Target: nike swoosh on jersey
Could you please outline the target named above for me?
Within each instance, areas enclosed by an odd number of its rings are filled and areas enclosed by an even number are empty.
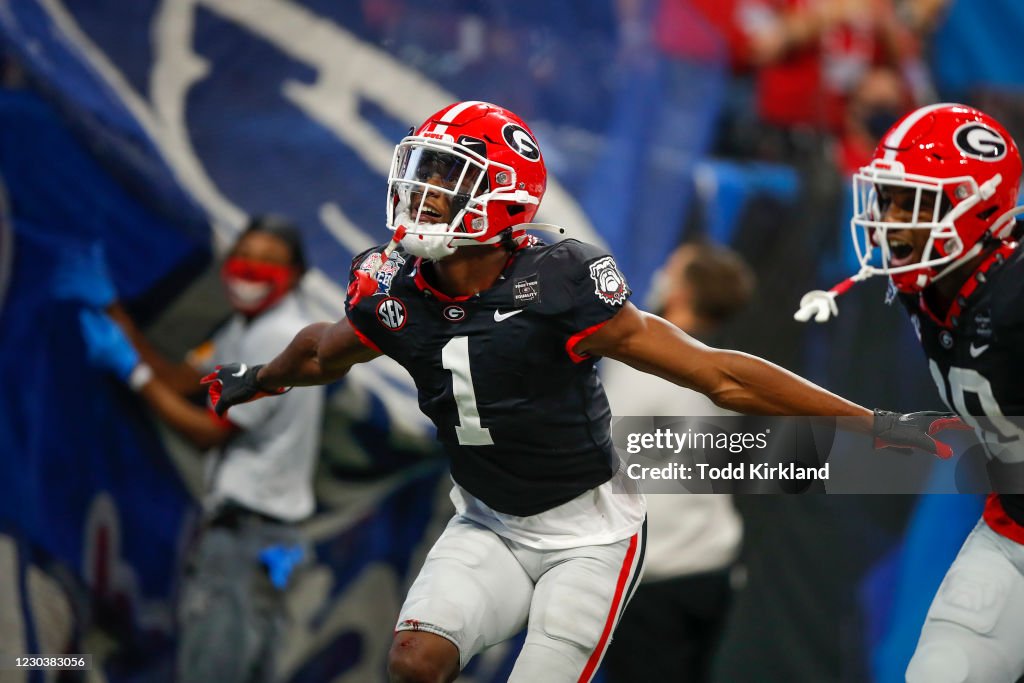
[[[242,377],[246,373],[247,369],[247,365],[243,363],[240,367],[237,373],[232,373],[231,377],[232,376],[237,377]]]
[[[977,358],[989,348],[990,344],[982,345],[984,346],[975,347],[973,343],[969,347],[969,352],[972,358]]]
[[[497,308],[494,312],[494,322],[501,322],[509,318],[522,312],[525,309],[516,309],[506,313],[501,313]]]

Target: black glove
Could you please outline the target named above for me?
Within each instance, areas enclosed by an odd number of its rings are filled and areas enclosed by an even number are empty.
[[[971,427],[962,422],[955,414],[929,411],[904,414],[875,409],[874,413],[873,432],[875,449],[889,448],[908,454],[912,448],[917,448],[943,459],[951,458],[953,451],[949,445],[932,438],[934,434],[948,429],[957,430],[970,430]]]
[[[215,371],[202,378],[200,383],[210,385],[208,391],[212,406],[217,415],[223,417],[229,408],[233,406],[267,396],[285,393],[288,389],[267,389],[260,386],[257,380],[257,375],[263,365],[249,366],[243,363],[233,363],[223,366],[217,366]]]

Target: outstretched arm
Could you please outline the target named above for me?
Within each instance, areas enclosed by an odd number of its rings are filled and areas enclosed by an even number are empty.
[[[343,377],[352,365],[374,359],[380,352],[364,344],[347,320],[343,319],[336,323],[316,323],[303,328],[282,352],[266,365],[249,366],[243,363],[234,363],[220,367],[201,381],[208,386],[212,404],[217,415],[224,415],[231,406],[257,399],[267,395],[281,393],[287,387],[327,384]]]
[[[599,330],[579,343],[575,352],[610,357],[672,382],[704,393],[719,406],[744,413],[775,415],[819,415],[860,417],[856,426],[862,431],[871,432],[872,411],[840,397],[772,363],[748,354],[708,347],[659,317],[641,311],[627,302],[621,311]]]
[[[814,416],[837,416],[840,427],[873,435],[875,447],[902,450],[917,448],[946,459],[952,455],[952,448],[932,437],[939,432],[950,429],[970,429],[953,415],[941,413],[918,413],[902,414],[883,411],[871,411],[832,393],[772,363],[748,354],[711,348],[693,339],[667,321],[639,310],[628,303],[598,331],[583,340],[573,349],[576,353],[607,356],[680,385],[702,392],[720,406],[744,413],[771,415]]]
[[[261,387],[267,389],[277,389],[287,387],[327,384],[342,378],[354,364],[371,360],[380,355],[379,351],[366,346],[358,337],[346,318],[334,323],[316,323],[308,326],[299,332],[288,346],[275,358],[260,369],[257,379]]]

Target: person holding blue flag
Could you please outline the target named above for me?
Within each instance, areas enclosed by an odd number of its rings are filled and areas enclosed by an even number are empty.
[[[275,680],[276,653],[286,629],[285,596],[295,581],[295,573],[308,559],[308,551],[296,525],[314,512],[313,474],[319,447],[324,396],[323,386],[287,392],[279,401],[255,403],[237,409],[226,419],[188,399],[203,394],[199,379],[221,360],[242,356],[268,359],[311,320],[298,287],[307,265],[298,228],[280,217],[263,216],[252,219],[222,265],[221,278],[235,314],[182,364],[169,363],[146,340],[119,306],[84,308],[79,317],[90,360],[129,384],[162,420],[198,448],[208,449],[202,526],[190,552],[179,600],[178,680],[200,683],[253,683]]]

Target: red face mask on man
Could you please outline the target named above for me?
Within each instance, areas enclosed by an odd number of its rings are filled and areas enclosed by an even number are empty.
[[[227,259],[222,266],[221,275],[229,301],[234,308],[245,315],[252,316],[260,314],[274,305],[290,290],[295,270],[290,266],[255,261],[235,256]]]

